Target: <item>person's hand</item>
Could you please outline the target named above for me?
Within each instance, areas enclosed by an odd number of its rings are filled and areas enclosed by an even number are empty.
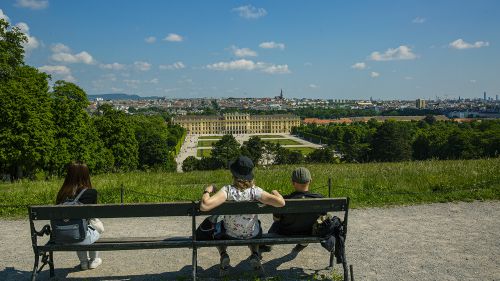
[[[215,190],[214,189],[213,185],[210,185],[206,187],[205,190],[206,191],[209,193],[211,193]]]

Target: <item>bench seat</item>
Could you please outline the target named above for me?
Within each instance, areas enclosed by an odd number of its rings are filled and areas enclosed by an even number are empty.
[[[57,244],[49,242],[37,248],[41,251],[106,251],[125,250],[148,249],[173,248],[191,248],[193,244],[192,238],[190,237],[171,237],[167,238],[163,237],[133,237],[111,238],[102,238],[92,244],[88,245],[62,244]]]

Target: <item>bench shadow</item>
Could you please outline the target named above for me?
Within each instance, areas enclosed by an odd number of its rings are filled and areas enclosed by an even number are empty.
[[[201,280],[255,280],[256,277],[260,277],[260,280],[272,279],[276,277],[279,280],[308,280],[324,272],[329,268],[319,269],[311,269],[296,267],[281,269],[277,269],[283,264],[293,260],[298,256],[297,252],[292,251],[284,256],[264,262],[263,265],[265,272],[264,276],[260,275],[251,268],[248,259],[242,261],[229,269],[228,275],[223,278],[219,278],[219,265],[217,264],[207,268],[198,267],[198,278]],[[192,269],[191,265],[186,265],[178,271],[151,274],[102,276],[94,277],[69,277],[73,273],[79,271],[79,267],[77,266],[70,268],[56,268],[55,273],[56,277],[51,279],[47,268],[37,275],[37,280],[61,280],[90,281],[110,280],[111,281],[125,280],[129,281],[158,280],[174,280],[178,281],[191,280]],[[31,276],[31,272],[17,269],[13,267],[7,267],[0,272],[0,280],[4,281],[17,280],[30,280]],[[331,274],[325,274],[321,280],[332,280]]]

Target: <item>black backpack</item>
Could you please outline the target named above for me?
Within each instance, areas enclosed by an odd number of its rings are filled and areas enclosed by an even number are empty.
[[[82,242],[86,237],[88,227],[88,223],[87,219],[59,219],[55,220],[51,220],[51,241],[55,243],[64,244]],[[80,198],[87,189],[83,189],[73,200],[67,200],[59,205],[83,205],[79,200]]]

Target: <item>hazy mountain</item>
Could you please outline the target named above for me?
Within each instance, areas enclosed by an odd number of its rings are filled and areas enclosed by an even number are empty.
[[[131,95],[123,93],[112,93],[110,94],[90,95],[88,95],[88,99],[90,100],[94,100],[97,98],[101,98],[105,100],[132,100],[147,99],[156,98],[154,97],[143,97],[136,95]]]

